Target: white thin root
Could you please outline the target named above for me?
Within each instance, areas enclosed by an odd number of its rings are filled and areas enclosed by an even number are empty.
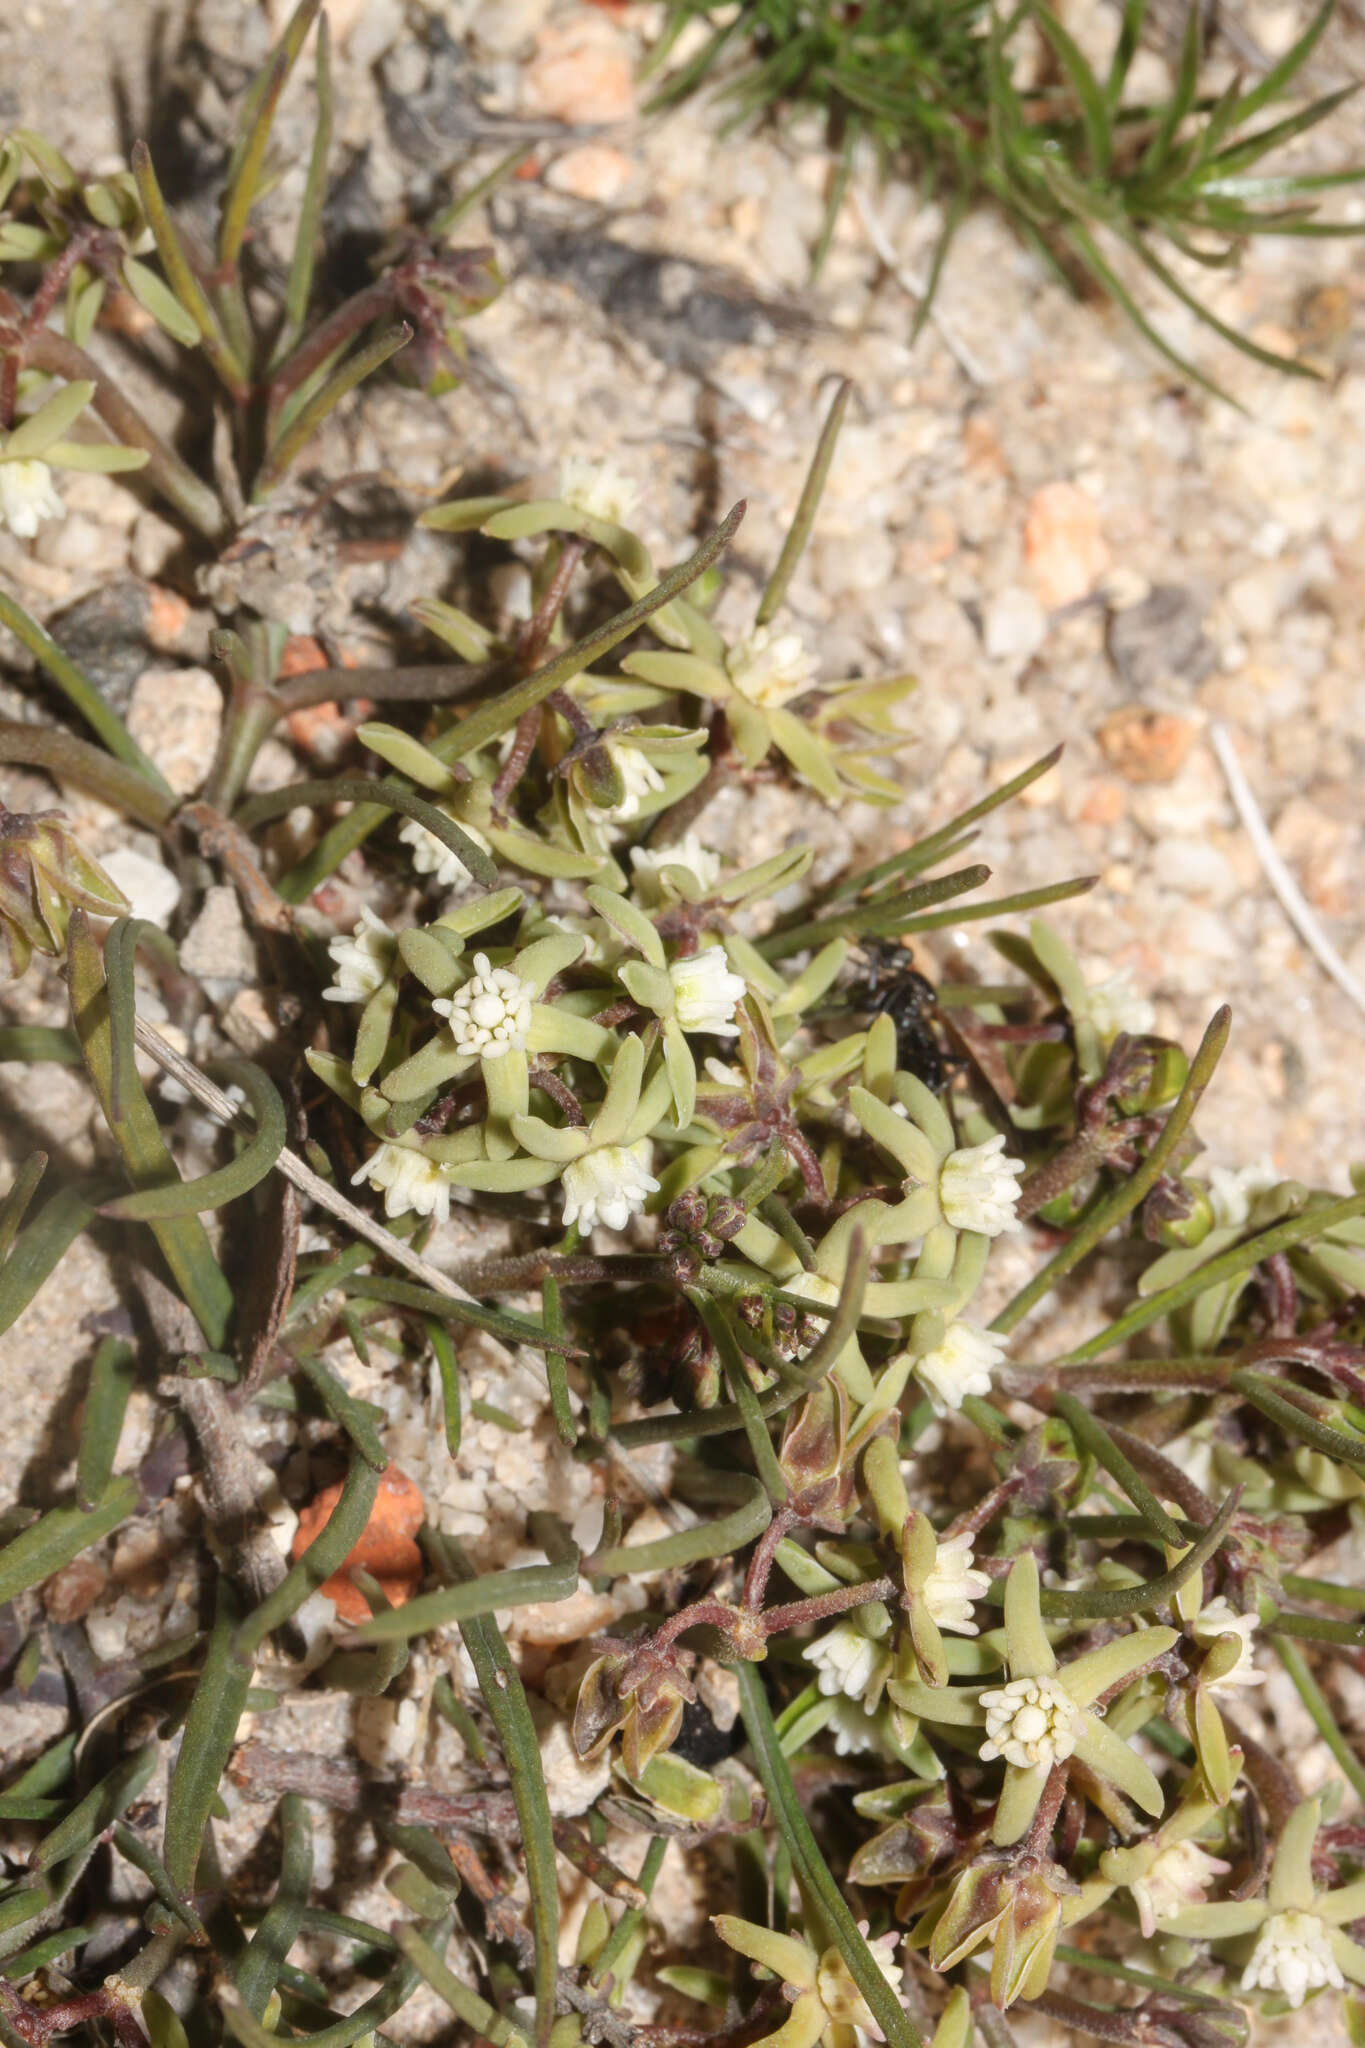
[[[1214,723],[1207,729],[1210,743],[1227,781],[1232,800],[1267,878],[1288,919],[1323,968],[1361,1012],[1365,1014],[1365,987],[1328,939],[1318,919],[1274,845],[1271,834],[1227,732],[1220,724]]]
[[[917,278],[901,261],[882,221],[859,189],[852,187],[851,194],[856,211],[875,253],[888,272],[909,296],[922,305],[928,292],[928,280]],[[956,363],[971,383],[982,389],[988,388],[992,381],[990,372],[939,309],[935,300],[930,304],[927,317]]]

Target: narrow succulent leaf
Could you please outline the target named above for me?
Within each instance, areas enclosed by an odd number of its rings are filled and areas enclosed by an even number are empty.
[[[1041,1676],[1053,1673],[1057,1667],[1057,1660],[1042,1625],[1039,1601],[1040,1585],[1037,1562],[1031,1550],[1017,1556],[1005,1584],[1004,1619],[1008,1664],[1012,1678]]]
[[[161,1748],[157,1742],[149,1742],[118,1763],[56,1826],[43,1836],[30,1856],[31,1867],[44,1872],[90,1845],[124,1813],[147,1785],[158,1762]]]
[[[537,2048],[547,2048],[555,2018],[558,1969],[559,1896],[552,1822],[538,1739],[520,1678],[500,1631],[490,1615],[461,1622],[460,1632],[508,1768],[521,1834],[529,1891],[532,1929],[535,1941],[534,1982]]]
[[[138,1076],[133,1057],[133,957],[142,942],[164,950],[169,944],[164,934],[140,920],[120,919],[105,939],[103,961],[83,910],[72,913],[68,930],[69,984],[72,1016],[91,1081],[130,1178],[138,1188],[179,1183],[179,1175]],[[234,1298],[197,1216],[180,1216],[152,1222],[151,1228],[181,1292],[211,1349],[223,1350]]]
[[[107,699],[46,632],[13,598],[0,588],[0,621],[32,654],[73,707],[117,761],[134,770],[150,790],[173,806],[175,796],[163,775],[133,739]]]
[[[51,1576],[106,1536],[137,1512],[141,1497],[136,1478],[125,1476],[112,1480],[99,1500],[88,1511],[80,1507],[53,1509],[0,1549],[0,1607]]]
[[[742,1713],[756,1768],[768,1797],[770,1808],[800,1883],[828,1920],[847,1968],[868,2006],[888,2048],[922,2048],[921,2039],[871,1953],[843,1893],[824,1860],[796,1792],[773,1722],[760,1676],[751,1664],[736,1666]]]
[[[711,1559],[729,1556],[760,1536],[772,1518],[772,1504],[763,1486],[750,1476],[720,1474],[728,1483],[728,1490],[741,1496],[739,1506],[709,1522],[651,1541],[610,1545],[595,1552],[585,1565],[594,1577],[639,1576],[687,1567]],[[624,1428],[612,1432],[616,1440],[625,1444],[629,1442]],[[695,1426],[694,1417],[683,1418]]]
[[[781,609],[792,578],[811,536],[853,387],[849,379],[840,379],[824,420],[796,510],[777,561],[762,596],[754,621],[757,627],[768,625]]]
[[[278,1090],[262,1068],[247,1059],[220,1062],[222,1079],[240,1086],[257,1121],[258,1130],[230,1165],[167,1189],[152,1188],[117,1198],[103,1206],[102,1214],[123,1220],[144,1221],[197,1214],[215,1210],[244,1195],[268,1175],[284,1146],[287,1134],[285,1108]]]
[[[79,1182],[52,1196],[18,1237],[0,1272],[0,1334],[12,1326],[56,1269],[73,1240],[94,1220],[101,1189]]]
[[[76,1489],[79,1506],[89,1512],[105,1491],[111,1479],[129,1396],[133,1385],[135,1354],[133,1348],[116,1337],[105,1337],[98,1346],[91,1365],[78,1444]]]
[[[1165,1653],[1178,1639],[1178,1631],[1162,1626],[1141,1629],[1112,1641],[1067,1663],[1061,1679],[1069,1695],[1078,1706],[1089,1707],[1101,1694],[1111,1691],[1143,1667]]]
[[[1076,1745],[1076,1754],[1095,1772],[1113,1784],[1145,1812],[1157,1818],[1163,1812],[1164,1798],[1159,1782],[1148,1766],[1127,1743],[1095,1715],[1088,1715]]]
[[[382,1473],[391,1461],[375,1424],[379,1413],[374,1404],[358,1399],[347,1390],[319,1357],[302,1349],[297,1356],[297,1369],[308,1381],[327,1410],[349,1438],[359,1453],[376,1472]]]
[[[19,1229],[48,1163],[48,1153],[35,1151],[23,1160],[14,1172],[10,1188],[0,1203],[0,1267],[8,1257]]]
[[[237,1601],[225,1576],[219,1575],[215,1597],[215,1617],[201,1674],[189,1708],[167,1794],[163,1854],[167,1875],[179,1895],[188,1899],[194,1888],[205,1833],[245,1704],[251,1680],[251,1666],[234,1656],[232,1641],[237,1621]]]
[[[21,421],[5,438],[5,458],[25,461],[46,456],[54,442],[60,441],[88,404],[95,391],[94,382],[77,380],[63,385],[32,414]]]
[[[232,1649],[243,1668],[247,1670],[266,1637],[290,1618],[313,1592],[342,1567],[365,1529],[378,1492],[379,1472],[358,1453],[351,1461],[340,1497],[330,1517],[278,1586],[248,1615],[235,1632]]]
[[[405,1640],[454,1623],[460,1623],[523,1606],[551,1603],[572,1597],[578,1587],[579,1561],[576,1546],[571,1556],[560,1562],[512,1569],[486,1574],[415,1597],[400,1609],[374,1616],[353,1631],[360,1642]]]
[[[281,1801],[278,1817],[282,1848],[281,1870],[274,1898],[235,1969],[236,1988],[247,2008],[258,2019],[262,2019],[287,1957],[300,1932],[313,1876],[312,1826],[306,1805],[298,1794],[286,1793]]]
[[[283,479],[327,417],[345,397],[411,341],[414,329],[404,323],[393,327],[372,342],[352,352],[291,417],[267,452],[253,495],[253,502],[262,503]]]
[[[445,811],[423,800],[399,783],[340,776],[329,780],[295,783],[253,797],[240,807],[234,820],[246,830],[270,821],[298,807],[324,808],[339,802],[367,805],[413,819],[440,840],[447,849],[454,853],[475,880],[489,887],[497,882],[497,868],[490,858]]]

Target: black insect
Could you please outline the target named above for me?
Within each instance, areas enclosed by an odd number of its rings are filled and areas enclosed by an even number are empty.
[[[937,998],[932,984],[910,964],[912,956],[899,945],[867,946],[868,970],[864,983],[853,991],[853,999],[864,1011],[889,1015],[896,1029],[897,1066],[921,1080],[932,1092],[940,1093],[962,1061],[943,1046],[937,1026]]]

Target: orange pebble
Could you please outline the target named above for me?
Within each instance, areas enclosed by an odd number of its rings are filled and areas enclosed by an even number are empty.
[[[340,1569],[322,1584],[320,1591],[334,1602],[340,1620],[358,1625],[371,1617],[368,1603],[349,1577],[352,1568],[360,1568],[376,1578],[392,1607],[404,1606],[419,1584],[423,1569],[422,1555],[413,1539],[426,1516],[423,1500],[417,1485],[392,1464],[383,1472],[367,1525]],[[340,1482],[324,1489],[300,1513],[291,1553],[296,1562],[330,1519],[343,1490]]]

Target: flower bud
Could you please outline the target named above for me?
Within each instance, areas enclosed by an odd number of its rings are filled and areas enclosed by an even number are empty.
[[[1148,1239],[1171,1250],[1198,1246],[1208,1234],[1214,1223],[1213,1208],[1206,1192],[1194,1183],[1162,1178],[1147,1196],[1141,1212],[1143,1233]]]
[[[1188,1075],[1188,1060],[1182,1049],[1173,1042],[1152,1035],[1130,1040],[1123,1053],[1120,1085],[1115,1094],[1116,1107],[1124,1117],[1144,1116],[1172,1101],[1179,1093]]]
[[[72,905],[107,918],[127,912],[131,906],[116,885],[82,849],[61,812],[13,813],[0,806],[0,935],[8,947],[9,979],[23,974],[34,950],[54,957],[62,951]]]

